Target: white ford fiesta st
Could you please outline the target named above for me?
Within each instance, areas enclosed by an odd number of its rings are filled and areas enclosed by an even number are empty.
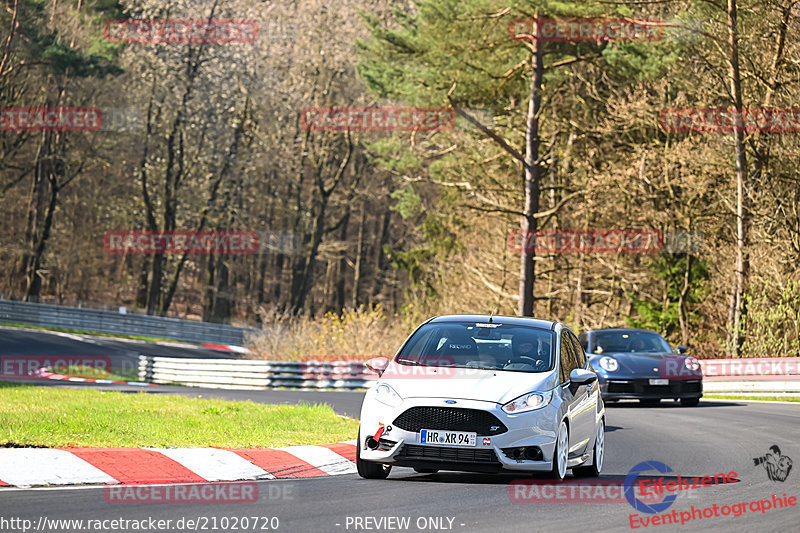
[[[524,471],[549,472],[552,477],[562,480],[570,468],[575,476],[598,476],[603,466],[605,415],[596,375],[575,335],[562,323],[528,318],[478,315],[455,315],[430,318],[411,334],[391,361],[384,357],[371,359],[366,365],[381,376],[367,392],[362,405],[357,448],[357,470],[363,478],[386,478],[393,466],[411,467],[421,473],[434,473],[440,470],[483,472]]]

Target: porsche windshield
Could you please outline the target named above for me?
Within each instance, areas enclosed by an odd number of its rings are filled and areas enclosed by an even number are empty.
[[[637,331],[626,331],[612,331],[598,332],[594,334],[592,343],[594,353],[608,353],[612,352],[617,353],[631,352],[646,353],[666,353],[673,352],[672,347],[658,334],[653,332]]]
[[[552,369],[553,355],[553,334],[550,330],[521,326],[467,322],[463,323],[432,323],[420,327],[394,360],[399,364],[428,366],[476,368],[525,372],[544,372]]]

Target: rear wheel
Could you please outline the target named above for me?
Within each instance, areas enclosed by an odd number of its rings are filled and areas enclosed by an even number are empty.
[[[387,465],[363,460],[361,458],[361,449],[363,445],[360,432],[359,430],[358,439],[356,446],[356,460],[357,472],[362,478],[369,479],[385,479],[389,474],[391,470],[391,465]]]
[[[597,431],[593,452],[593,464],[589,466],[576,467],[571,470],[576,477],[598,477],[602,469],[604,458],[604,422],[602,419]]]
[[[655,398],[657,399],[641,399],[640,401],[641,405],[648,407],[652,407],[657,406],[660,404],[661,400],[660,398]]]
[[[566,477],[568,458],[568,448],[569,436],[566,423],[563,420],[560,424],[553,453],[552,468],[550,472],[550,477],[555,479],[562,480]]]
[[[693,407],[698,405],[700,400],[700,398],[680,398],[680,403],[682,407]]]
[[[434,474],[438,472],[439,471],[438,469],[428,468],[421,468],[415,467],[413,468],[417,473],[426,474]]]

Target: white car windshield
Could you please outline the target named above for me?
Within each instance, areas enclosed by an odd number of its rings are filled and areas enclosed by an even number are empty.
[[[421,326],[394,360],[399,364],[428,366],[477,368],[525,372],[546,372],[552,368],[553,333],[549,330],[524,326],[467,322],[462,323],[432,323]]]

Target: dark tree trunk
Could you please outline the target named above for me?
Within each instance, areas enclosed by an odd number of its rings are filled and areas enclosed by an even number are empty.
[[[352,304],[352,309],[358,309],[359,304],[363,256],[364,254],[364,247],[366,216],[365,202],[362,202],[360,208],[360,216],[356,250],[356,256],[355,260],[353,281]]]
[[[736,249],[734,291],[731,301],[733,321],[729,335],[732,357],[738,357],[744,338],[742,326],[746,312],[744,302],[744,293],[749,264],[746,247],[748,222],[749,217],[745,187],[745,176],[747,169],[744,135],[742,128],[734,127],[734,144],[736,171],[736,189],[737,193],[736,216]],[[739,64],[737,19],[738,13],[736,0],[728,0],[727,16],[729,41],[728,72],[729,89],[735,109],[739,112],[743,112],[743,99]]]
[[[530,87],[529,103],[526,124],[526,146],[524,172],[524,193],[525,199],[524,214],[521,218],[521,228],[524,238],[523,242],[529,242],[528,235],[537,230],[537,222],[535,216],[539,209],[540,178],[539,163],[539,147],[540,143],[538,119],[541,106],[541,90],[543,75],[543,59],[542,46],[535,34],[532,38],[532,64],[533,72]],[[535,251],[532,247],[523,246],[521,252],[518,315],[523,316],[533,316],[535,296],[534,288],[535,282]]]
[[[372,306],[378,298],[385,284],[385,280],[389,278],[386,271],[385,258],[383,247],[388,243],[391,217],[391,210],[385,209],[382,219],[379,239],[375,248],[375,253],[373,263],[373,279],[370,303]]]

